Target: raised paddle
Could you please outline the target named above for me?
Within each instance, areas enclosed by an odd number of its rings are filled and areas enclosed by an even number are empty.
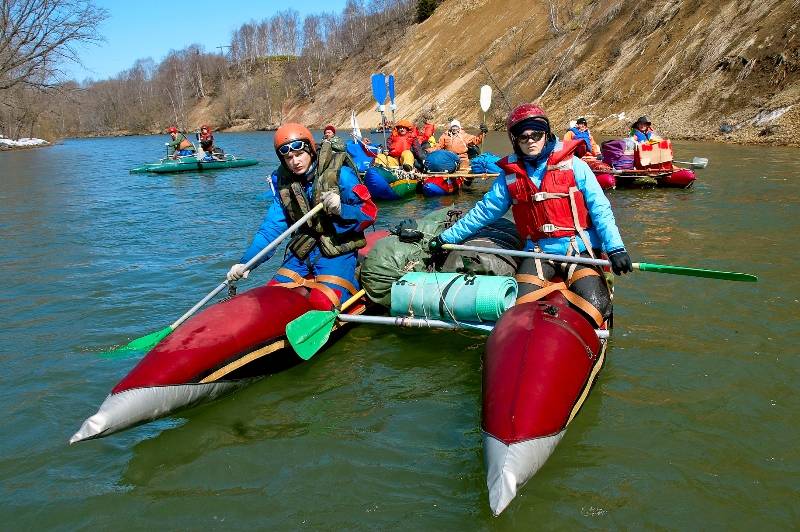
[[[138,351],[147,352],[173,331],[210,300],[231,283],[227,280],[218,286],[168,327],[133,340],[124,346],[105,351],[108,354],[121,354],[132,351]],[[278,246],[281,242],[315,215],[323,208],[322,204],[318,204],[280,235],[245,264],[245,271],[249,271],[262,257]]]
[[[491,106],[492,98],[492,88],[488,85],[483,85],[480,90],[480,106],[483,112],[483,123],[486,124],[486,114]]]
[[[744,273],[720,271],[689,267],[648,263],[633,263],[633,269],[640,271],[678,275],[744,282],[757,282],[757,276]],[[444,244],[443,249],[471,251],[528,258],[536,258],[561,262],[600,266],[611,266],[610,260],[594,259],[585,257],[556,255],[544,253],[509,250],[451,244]]]
[[[708,159],[700,157],[694,157],[691,162],[685,161],[672,161],[679,164],[683,164],[691,166],[694,169],[702,169],[706,167],[708,163]]]
[[[393,74],[388,75],[388,91],[390,102],[390,109],[392,113],[392,119],[393,123],[396,122],[395,112],[397,107],[395,104],[395,79]]]
[[[378,110],[381,115],[382,125],[381,125],[384,141],[383,145],[384,149],[387,149],[386,142],[386,129],[385,104],[387,93],[386,79],[384,73],[376,73],[371,76],[372,93],[375,100],[378,105]]]
[[[338,317],[342,311],[347,309],[365,295],[365,290],[361,289],[339,307],[331,311],[310,311],[305,313],[287,324],[286,329],[287,338],[297,354],[304,360],[308,360],[323,347],[328,340]]]

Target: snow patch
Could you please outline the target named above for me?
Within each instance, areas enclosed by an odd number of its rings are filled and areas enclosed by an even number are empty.
[[[17,140],[13,140],[0,135],[0,145],[11,147],[19,147],[34,146],[47,145],[50,143],[42,139],[34,138],[21,138]]]
[[[764,125],[775,120],[787,112],[792,106],[790,105],[785,107],[776,109],[771,111],[764,110],[759,112],[753,120],[752,123],[755,125]]]

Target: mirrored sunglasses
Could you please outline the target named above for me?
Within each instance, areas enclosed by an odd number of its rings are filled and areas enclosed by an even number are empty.
[[[530,135],[523,134],[518,136],[517,139],[518,142],[523,143],[530,141],[537,142],[541,140],[545,135],[545,131],[533,131]]]
[[[307,143],[302,140],[295,140],[282,145],[278,148],[278,152],[282,155],[287,155],[291,151],[300,151],[307,147]]]

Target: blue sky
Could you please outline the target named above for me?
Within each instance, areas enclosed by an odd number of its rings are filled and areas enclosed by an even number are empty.
[[[79,47],[78,51],[84,66],[66,65],[67,76],[82,82],[85,78],[105,79],[131,67],[136,59],[151,57],[158,63],[172,49],[180,49],[195,43],[202,44],[207,51],[216,51],[216,46],[229,44],[231,32],[247,21],[267,18],[279,11],[291,8],[299,12],[301,16],[311,13],[333,12],[341,13],[347,0],[302,0],[298,2],[287,2],[271,0],[199,0],[168,3],[154,0],[94,0],[95,5],[105,8],[111,16],[99,27],[99,33],[107,40],[99,45]]]

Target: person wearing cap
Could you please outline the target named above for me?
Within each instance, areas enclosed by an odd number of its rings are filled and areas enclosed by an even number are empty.
[[[483,142],[485,134],[488,132],[488,128],[485,124],[481,124],[480,129],[481,133],[477,136],[466,133],[462,130],[460,121],[453,119],[449,124],[448,131],[441,136],[437,145],[438,149],[444,149],[457,154],[460,159],[460,163],[459,170],[469,170],[470,166],[468,152],[470,147],[479,145]]]
[[[167,129],[172,141],[166,143],[169,157],[174,158],[181,156],[193,155],[195,152],[195,147],[184,134],[178,131],[177,127],[172,126]]]
[[[413,171],[414,157],[412,147],[416,138],[414,131],[414,125],[408,120],[403,119],[396,122],[391,134],[387,140],[388,153],[379,154],[375,159],[374,165],[392,168],[401,167],[407,171]]]
[[[344,141],[340,137],[336,135],[336,130],[334,126],[330,124],[325,126],[323,132],[323,136],[322,143],[327,142],[331,144],[331,148],[335,151],[340,152],[346,152],[346,147]]]
[[[249,275],[244,265],[288,228],[318,204],[323,204],[323,212],[319,213],[293,235],[290,241],[282,264],[269,284],[297,289],[305,293],[316,308],[327,310],[347,299],[358,291],[359,284],[355,274],[357,263],[357,251],[366,245],[364,231],[375,222],[378,210],[366,186],[360,181],[349,157],[344,153],[333,151],[329,142],[322,143],[319,149],[315,146],[311,132],[305,126],[294,123],[285,123],[275,132],[274,147],[280,163],[270,179],[274,199],[261,225],[251,243],[238,262],[231,267],[227,275],[228,281],[236,281]],[[262,257],[257,266],[270,258],[274,251]]]
[[[618,275],[632,271],[632,264],[617,227],[609,202],[588,165],[573,154],[580,142],[561,144],[552,132],[546,113],[537,104],[529,103],[516,107],[508,116],[507,127],[514,153],[497,163],[504,171],[480,201],[459,221],[430,241],[429,248],[434,255],[442,254],[444,243],[459,243],[469,238],[482,228],[504,216],[510,208],[518,231],[526,242],[526,249],[559,255],[578,255],[592,257],[604,252],[608,255],[614,273]],[[534,301],[555,290],[561,291],[567,299],[598,326],[611,315],[611,298],[604,274],[593,267],[533,259],[524,259],[518,270],[517,278],[520,288],[518,303]],[[557,283],[549,282],[557,275],[564,281]]]
[[[638,143],[660,140],[660,136],[656,133],[652,127],[652,124],[648,116],[644,115],[636,119],[638,120],[631,125],[631,138]]]
[[[565,144],[574,139],[580,139],[584,141],[585,151],[583,147],[578,151],[596,156],[600,154],[600,147],[594,140],[588,128],[586,117],[579,117],[570,127],[563,137],[563,143]]]

